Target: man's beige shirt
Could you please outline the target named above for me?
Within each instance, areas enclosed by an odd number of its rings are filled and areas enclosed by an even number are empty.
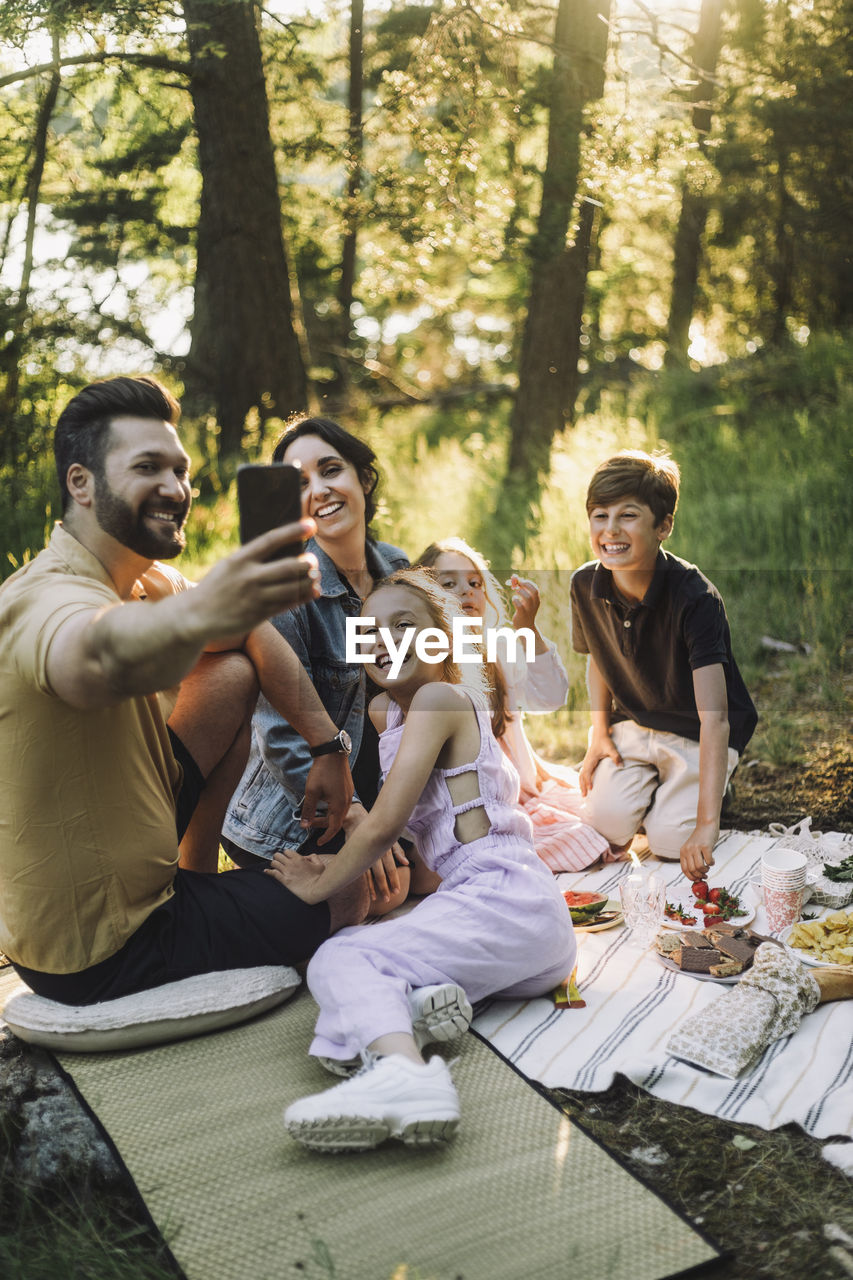
[[[101,710],[76,710],[59,699],[47,683],[46,666],[50,646],[60,627],[78,612],[112,606],[145,607],[122,603],[104,566],[61,526],[56,527],[47,548],[0,586],[0,947],[12,960],[39,972],[74,973],[113,955],[156,907],[170,897],[178,858],[174,803],[182,776],[169,742],[167,723],[178,689],[124,701]],[[157,600],[191,586],[177,571],[156,563],[134,586],[134,599]]]

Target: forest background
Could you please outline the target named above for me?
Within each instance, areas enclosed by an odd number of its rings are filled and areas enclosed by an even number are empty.
[[[183,568],[197,574],[237,540],[233,477],[239,462],[267,457],[284,419],[302,409],[333,415],[374,444],[385,475],[376,532],[416,555],[433,537],[460,533],[491,557],[501,578],[514,568],[540,581],[543,629],[558,642],[573,679],[567,711],[532,726],[541,749],[568,759],[583,754],[584,665],[571,651],[567,600],[570,571],[589,557],[583,496],[593,466],[616,447],[668,447],[683,467],[683,493],[670,550],[698,563],[725,595],[738,657],[761,705],[761,767],[789,766],[828,744],[836,755],[849,702],[851,312],[853,308],[853,4],[848,0],[577,0],[351,4],[292,0],[6,0],[0,16],[0,391],[3,576],[41,548],[58,513],[50,444],[52,425],[66,399],[94,376],[150,369],[183,399],[182,435],[194,458],[197,496]]]
[[[151,370],[183,400],[182,436],[193,457],[197,493],[182,568],[194,577],[237,541],[234,474],[240,462],[267,458],[284,420],[303,409],[336,417],[375,446],[384,474],[376,532],[415,555],[434,537],[460,533],[490,557],[500,578],[512,568],[537,578],[543,594],[542,629],[558,643],[572,678],[566,710],[527,722],[531,738],[548,756],[579,760],[587,721],[583,662],[571,652],[567,599],[571,571],[589,557],[583,494],[593,466],[618,447],[669,448],[683,468],[682,498],[670,549],[701,566],[725,595],[739,661],[762,716],[723,822],[747,829],[811,815],[817,828],[853,831],[850,650],[853,525],[850,516],[853,383],[853,0],[437,0],[431,4],[381,0],[3,0],[0,28],[0,578],[42,548],[59,511],[51,448],[52,425],[68,398],[96,376]],[[751,1130],[660,1103],[618,1081],[606,1095],[564,1095],[560,1104],[734,1255],[716,1273],[726,1279],[839,1275],[827,1223],[852,1228],[848,1183],[805,1134]],[[12,1278],[163,1275],[127,1188],[108,1195],[93,1176],[60,1170],[43,1203],[28,1200],[21,1118],[0,1113],[0,1215],[19,1227],[0,1237],[0,1271]]]

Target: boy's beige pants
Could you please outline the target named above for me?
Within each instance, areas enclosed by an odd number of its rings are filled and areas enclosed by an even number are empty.
[[[661,858],[678,859],[681,848],[695,829],[699,794],[699,743],[673,733],[647,729],[630,720],[612,725],[611,736],[623,760],[621,769],[608,757],[599,763],[593,776],[593,786],[584,803],[583,818],[616,846],[628,846],[640,826],[644,827],[651,851]],[[729,747],[726,783],[739,760],[738,753]]]

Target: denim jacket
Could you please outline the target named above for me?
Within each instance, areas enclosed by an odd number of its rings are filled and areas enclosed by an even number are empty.
[[[245,771],[231,801],[222,834],[247,851],[268,859],[282,847],[297,847],[306,836],[292,813],[303,797],[308,773],[313,762],[306,743],[260,694],[253,719],[250,752]],[[356,760],[362,737],[367,685],[365,665],[345,663],[345,618],[359,615],[362,602],[341,578],[333,562],[312,539],[306,546],[316,556],[321,574],[321,596],[312,602],[277,616],[271,620],[299,657],[335,725],[348,731],[353,743],[351,763]],[[403,552],[392,545],[367,540],[367,566],[375,581],[409,564]]]

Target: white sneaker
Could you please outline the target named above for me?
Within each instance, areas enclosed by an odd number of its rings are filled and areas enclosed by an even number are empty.
[[[464,1035],[470,1024],[473,1014],[472,1008],[463,989],[456,984],[448,983],[413,989],[409,996],[414,1035],[419,1052],[432,1043],[448,1043]],[[348,1078],[360,1071],[363,1065],[363,1058],[336,1059],[318,1055],[317,1060],[331,1074]]]
[[[308,1148],[331,1152],[371,1149],[391,1137],[399,1138],[406,1146],[433,1147],[445,1145],[454,1135],[460,1118],[458,1097],[447,1066],[440,1057],[434,1056],[428,1064],[417,1064],[398,1054],[392,1054],[368,1063],[358,1074],[326,1091],[300,1099],[287,1108],[284,1114],[285,1126],[293,1138]]]
[[[458,1039],[467,1032],[473,1015],[472,1007],[463,988],[457,984],[447,983],[412,989],[409,998],[415,1039],[419,1050],[432,1043],[446,1043]]]

